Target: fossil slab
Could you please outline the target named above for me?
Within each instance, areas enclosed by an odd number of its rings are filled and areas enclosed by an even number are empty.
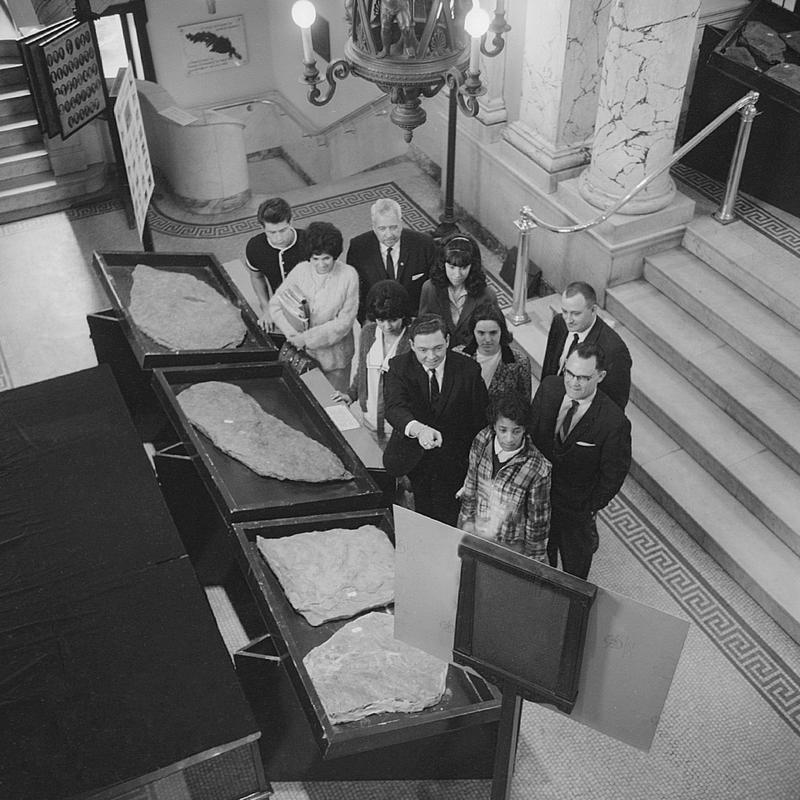
[[[394,577],[395,567],[394,548],[385,533],[374,525],[366,525],[356,529],[338,529],[302,533],[278,539],[258,538],[257,545],[281,584],[288,601],[312,625],[316,626],[331,620],[351,617],[363,611],[389,604],[394,601]]]
[[[322,482],[353,479],[340,459],[325,446],[265,411],[256,400],[236,385],[217,381],[208,381],[190,386],[177,394],[177,400],[190,422],[211,440],[217,448],[244,464],[259,475],[286,480],[318,483]]]
[[[448,664],[393,637],[394,617],[390,614],[371,612],[347,623],[325,642],[309,652],[303,662],[331,722],[335,724],[352,721],[377,713],[418,711],[438,703],[445,692]]]
[[[134,322],[141,331],[158,343],[175,350],[210,350],[237,347],[248,333],[239,309],[209,285],[191,275],[156,269],[139,263],[132,272],[133,281],[128,311]]]

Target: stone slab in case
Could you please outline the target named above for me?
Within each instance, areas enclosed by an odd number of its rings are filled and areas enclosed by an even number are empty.
[[[214,255],[210,253],[180,253],[100,252],[94,251],[92,264],[111,301],[134,356],[142,369],[188,366],[221,363],[245,363],[277,360],[278,351],[271,339],[260,329],[257,317]],[[239,309],[247,330],[246,338],[239,347],[205,350],[178,350],[169,348],[156,342],[140,331],[131,318],[129,308],[134,269],[140,263],[155,269],[181,274],[189,274],[209,285]]]
[[[269,725],[261,725],[266,737],[261,744],[267,772],[275,780],[342,779],[491,778],[501,698],[496,689],[479,676],[450,664],[445,695],[438,705],[418,712],[375,714],[353,723],[331,724],[303,663],[303,657],[349,621],[341,619],[313,627],[291,607],[278,581],[257,548],[256,537],[279,538],[309,531],[377,525],[393,542],[394,532],[389,509],[234,524],[240,565],[270,634],[253,642],[236,655],[237,670],[257,716],[269,719]]]
[[[259,365],[224,365],[154,371],[154,385],[168,415],[221,515],[226,522],[270,519],[334,511],[346,512],[383,505],[383,494],[345,439],[296,373],[284,363],[272,362]],[[190,424],[176,397],[183,389],[206,381],[220,381],[234,384],[258,401],[265,410],[329,448],[341,461],[354,479],[319,483],[292,481],[260,476],[237,460],[225,454]]]

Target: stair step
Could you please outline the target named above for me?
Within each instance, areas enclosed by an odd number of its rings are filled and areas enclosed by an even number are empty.
[[[648,282],[641,280],[608,289],[606,295],[607,309],[632,332],[758,439],[795,471],[800,473],[800,427],[795,423],[800,417],[800,404],[796,398]]]
[[[35,111],[30,91],[26,86],[16,86],[14,87],[0,88],[0,118],[22,115],[31,116],[35,115]]]
[[[47,150],[34,144],[21,146],[25,148],[24,152],[13,154],[6,154],[6,150],[11,150],[16,148],[6,148],[0,151],[0,187],[3,187],[5,181],[21,176],[38,174],[49,171],[51,167]]]
[[[733,283],[682,247],[645,257],[644,277],[664,294],[793,395],[800,398],[800,331],[762,305]]]
[[[0,196],[0,221],[4,222],[36,214],[22,213],[26,210],[41,208],[51,211],[58,207],[63,207],[63,201],[84,197],[102,189],[105,182],[105,165],[93,165],[83,171],[42,180],[39,176],[27,176],[13,179],[4,183]],[[8,184],[13,184],[13,188],[8,188]]]
[[[796,642],[800,642],[800,559],[688,454],[683,450],[637,407],[629,404],[626,411],[634,429],[632,475],[662,506],[767,612]]]
[[[797,279],[797,256],[740,220],[723,227],[710,216],[702,216],[693,220],[687,228],[683,242],[684,247],[721,274],[796,328],[800,329],[800,283]]]
[[[735,497],[747,506],[751,512],[790,548],[800,556],[800,476],[680,374],[630,332],[626,330],[625,339],[636,367],[636,377],[631,394],[638,408],[645,413]]]
[[[0,148],[33,142],[41,142],[42,137],[39,128],[37,120],[28,115],[18,115],[20,116],[8,117],[0,121]]]
[[[6,57],[0,59],[0,86],[9,86],[21,84],[26,82],[26,75],[25,70],[19,58],[20,57]]]

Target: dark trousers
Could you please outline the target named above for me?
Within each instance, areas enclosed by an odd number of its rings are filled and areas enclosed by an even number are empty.
[[[465,469],[446,459],[438,458],[438,453],[426,453],[420,462],[408,475],[414,495],[414,507],[417,512],[452,526],[456,526],[461,503],[455,498],[455,494],[462,485],[465,475]]]
[[[554,567],[558,566],[558,556],[561,557],[563,571],[583,579],[587,578],[591,565],[595,548],[592,534],[593,516],[589,514],[581,514],[568,509],[561,508],[554,505],[551,510],[551,520],[547,551],[550,566]]]

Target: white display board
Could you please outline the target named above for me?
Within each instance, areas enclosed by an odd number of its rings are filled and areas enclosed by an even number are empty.
[[[128,67],[120,69],[114,87],[116,99],[114,111],[138,233],[141,239],[146,221],[147,211],[154,187],[154,180],[137,91],[133,76],[133,69],[129,62]]]
[[[689,627],[689,622],[598,586],[597,594],[590,613],[577,701],[569,718],[642,750],[649,750],[667,697]],[[395,596],[395,637],[445,660],[452,661],[461,561],[458,555],[458,547],[466,533],[404,508],[394,506],[396,554]],[[523,632],[508,631],[509,636],[519,636]]]

